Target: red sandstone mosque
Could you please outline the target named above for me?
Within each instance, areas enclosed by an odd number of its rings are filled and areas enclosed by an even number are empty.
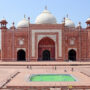
[[[14,22],[13,24],[10,28],[9,30],[7,27],[7,21],[4,19],[0,21],[1,27],[1,43],[0,60],[5,61],[43,61],[81,61],[90,61],[90,18],[88,18],[86,22],[87,26],[86,28],[82,28],[81,26],[81,22],[76,28],[75,25],[72,21],[72,20],[67,17],[62,20],[64,21],[60,24],[58,24],[55,17],[45,8],[45,9],[36,19],[35,24],[31,24],[30,22],[30,18],[26,19],[26,17],[18,23],[17,27],[14,26]]]

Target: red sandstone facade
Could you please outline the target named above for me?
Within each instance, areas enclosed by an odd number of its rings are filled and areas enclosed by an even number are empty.
[[[62,24],[33,24],[29,23],[29,26],[24,28],[15,28],[14,24],[9,30],[6,26],[7,24],[6,20],[2,20],[0,23],[1,23],[1,50],[0,54],[2,62],[3,61],[38,61],[65,61],[69,60],[78,61],[90,61],[90,21],[87,22],[87,26],[84,30],[81,26],[79,26],[75,28],[66,27],[64,23]],[[55,36],[55,41],[52,39]],[[59,34],[59,30],[60,32],[62,34]],[[47,36],[49,36],[53,37],[51,38]],[[40,37],[43,35],[43,38]],[[41,32],[44,31],[46,32]],[[42,39],[39,39],[40,38]],[[62,48],[59,48],[60,47]]]

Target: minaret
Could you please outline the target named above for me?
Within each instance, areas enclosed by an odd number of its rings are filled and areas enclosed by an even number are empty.
[[[15,30],[16,29],[14,25],[16,24],[13,22],[11,27],[9,28]]]
[[[62,23],[65,27],[65,16],[62,21]]]
[[[82,28],[81,23],[82,22],[79,22],[77,27],[75,28],[80,29]]]
[[[7,39],[7,28],[6,24],[7,26],[7,21],[3,18],[0,23],[1,25],[0,29],[1,27],[1,39],[2,37],[1,42],[1,60],[4,61],[6,60],[5,54],[8,52],[6,52],[7,48],[6,49],[7,41],[6,43]]]
[[[88,48],[87,46],[88,51],[87,49],[88,53],[88,60],[90,57],[90,17],[89,17],[86,22],[87,25],[86,30],[88,32],[87,37],[87,42]]]

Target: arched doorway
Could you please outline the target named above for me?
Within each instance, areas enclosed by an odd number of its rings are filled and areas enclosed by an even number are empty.
[[[72,51],[71,49],[68,53],[68,59],[72,61],[76,61],[76,51],[72,49]]]
[[[20,61],[25,61],[26,59],[26,54],[24,50],[19,50],[17,53],[17,60]]]
[[[41,61],[47,61],[46,59],[48,59],[48,61],[52,61],[56,60],[55,59],[55,42],[51,39],[48,37],[44,37],[46,38],[41,39],[38,44],[38,60]]]
[[[46,61],[50,60],[50,51],[49,50],[45,50],[44,52],[43,50],[43,56],[42,54],[43,60],[48,60]]]

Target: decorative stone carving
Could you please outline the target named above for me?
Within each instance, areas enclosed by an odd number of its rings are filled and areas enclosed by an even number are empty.
[[[20,39],[19,41],[19,45],[24,45],[24,39]]]
[[[75,43],[75,39],[73,38],[74,39],[70,39],[70,45],[74,45]]]

